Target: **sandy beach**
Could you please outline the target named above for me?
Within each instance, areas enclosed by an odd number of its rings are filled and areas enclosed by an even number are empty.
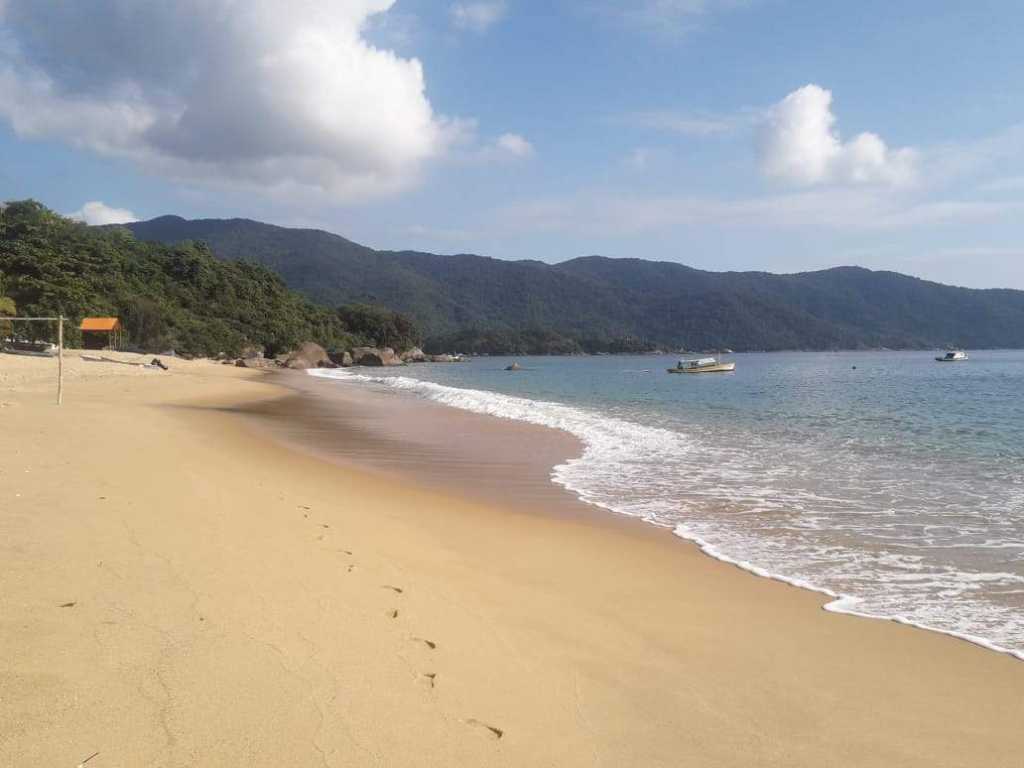
[[[455,455],[439,483],[398,464],[389,473],[344,460],[346,441],[353,455],[387,454],[403,434],[382,434],[371,420],[334,435],[336,452],[297,450],[281,425],[297,396],[288,379],[206,362],[170,360],[167,373],[67,356],[64,406],[55,406],[54,361],[0,355],[0,765],[22,766],[110,766],[971,766],[1018,767],[1024,758],[1024,663],[960,640],[900,625],[824,612],[822,596],[750,575],[706,556],[669,533],[593,510],[590,515],[541,492],[544,465],[572,445],[555,435],[527,466],[512,451],[478,467]],[[438,431],[437,418],[405,419],[403,430]],[[504,494],[496,492],[503,467],[523,480]],[[522,428],[505,434],[521,449],[539,436]],[[482,434],[464,417],[453,429]],[[454,493],[462,471],[466,483],[476,492]]]

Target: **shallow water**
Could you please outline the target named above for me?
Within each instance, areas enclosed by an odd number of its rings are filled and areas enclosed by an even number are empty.
[[[373,382],[454,407],[568,430],[584,442],[583,455],[555,468],[552,478],[593,504],[669,527],[716,555],[757,571],[837,595],[833,609],[897,619],[964,636],[1024,656],[1024,351],[976,352],[966,364],[938,364],[928,352],[735,354],[735,374],[669,376],[665,371],[675,357],[518,358],[524,370],[505,373],[509,358],[481,358],[467,364],[410,366],[396,370],[317,371],[346,383]]]

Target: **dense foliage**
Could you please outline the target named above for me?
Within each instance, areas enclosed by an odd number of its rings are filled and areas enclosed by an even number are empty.
[[[0,231],[0,272],[3,276],[3,290],[25,315],[46,316],[62,314],[70,319],[67,340],[72,346],[80,341],[77,323],[83,316],[117,316],[123,319],[132,347],[156,352],[171,349],[190,354],[237,355],[247,347],[260,347],[273,354],[290,349],[305,340],[316,340],[328,348],[349,346],[354,340],[338,313],[317,306],[287,288],[279,277],[264,267],[244,262],[227,262],[216,259],[205,245],[188,242],[172,246],[140,242],[124,228],[97,229],[67,220],[33,201],[11,203],[3,213],[3,227]],[[33,329],[35,336],[46,339],[53,329]]]
[[[363,304],[341,306],[337,311],[339,317],[346,328],[361,344],[369,346],[388,347],[403,351],[420,346],[422,339],[419,330],[408,317],[382,307]]]
[[[425,253],[376,251],[327,232],[276,227],[246,220],[195,220],[164,217],[130,225],[137,236],[170,243],[189,239],[206,241],[221,259],[252,259],[278,272],[291,287],[322,303],[364,302],[387,305],[411,317],[425,331],[428,349],[492,352],[557,351],[630,351],[658,346],[697,349],[733,348],[738,350],[963,347],[1024,347],[1024,291],[959,289],[893,273],[844,268],[792,275],[705,272],[673,263],[587,257],[552,265],[534,261],[504,261],[468,255],[440,256]]]

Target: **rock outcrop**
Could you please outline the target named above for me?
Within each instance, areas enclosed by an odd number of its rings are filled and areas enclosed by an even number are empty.
[[[254,357],[252,358],[240,358],[234,361],[234,366],[239,367],[253,369],[275,369],[281,367],[281,363],[276,360],[262,357]],[[231,361],[224,361],[224,364],[231,364]]]
[[[353,365],[353,358],[350,352],[346,350],[347,351],[335,351],[328,354],[332,362],[341,367],[349,367]]]
[[[418,363],[427,362],[428,358],[421,348],[415,347],[402,353],[400,357],[403,362],[410,363]]]
[[[350,352],[354,365],[375,367],[401,365],[403,362],[390,347],[379,348],[367,347],[357,347]]]
[[[313,342],[305,342],[288,356],[284,363],[284,367],[291,369],[306,369],[322,367],[335,367],[335,363],[333,363],[324,348]]]

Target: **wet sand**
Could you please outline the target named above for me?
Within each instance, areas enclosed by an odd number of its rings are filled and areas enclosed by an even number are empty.
[[[251,372],[204,363],[175,363],[166,375],[131,375],[74,365],[63,409],[53,406],[50,388],[26,372],[0,396],[0,641],[0,765],[74,765],[98,751],[90,766],[774,766],[1017,766],[1024,751],[1024,664],[959,640],[890,623],[825,613],[820,596],[757,578],[704,556],[669,533],[597,513],[581,517],[541,488],[547,458],[574,446],[527,430],[491,446],[469,421],[431,423],[426,410],[396,426],[361,399],[335,412],[345,439],[300,452],[271,436],[298,404],[295,393]],[[371,470],[372,458],[391,457],[398,442],[417,460]],[[545,502],[515,501],[533,484]],[[503,472],[514,479],[500,496],[493,497]],[[313,419],[291,436],[304,441]],[[428,447],[443,438],[452,452]]]

